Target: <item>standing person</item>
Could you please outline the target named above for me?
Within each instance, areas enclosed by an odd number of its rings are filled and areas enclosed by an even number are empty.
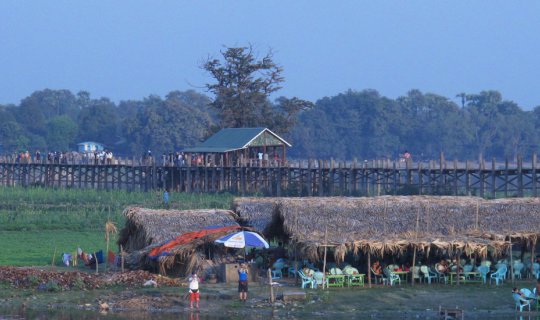
[[[191,277],[189,279],[189,288],[190,304],[190,308],[193,309],[193,304],[195,301],[196,305],[196,308],[199,309],[200,294],[199,289],[199,279],[196,273],[193,273]]]
[[[238,289],[239,293],[239,297],[240,301],[246,301],[247,299],[248,285],[248,271],[247,267],[245,263],[241,263],[239,270],[238,268],[239,282]]]
[[[165,190],[163,194],[163,201],[164,207],[168,209],[169,207],[169,194],[167,190]]]

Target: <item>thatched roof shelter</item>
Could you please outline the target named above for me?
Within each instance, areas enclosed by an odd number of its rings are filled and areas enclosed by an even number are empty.
[[[469,254],[487,255],[488,249],[497,254],[505,251],[509,246],[511,240],[525,241],[529,243],[536,243],[540,230],[540,198],[488,200],[472,197],[398,196],[384,196],[380,197],[360,198],[331,197],[323,198],[236,198],[234,204],[235,210],[243,220],[271,238],[277,229],[276,224],[281,224],[281,230],[292,242],[297,244],[310,256],[317,256],[318,249],[325,244],[325,229],[327,234],[326,245],[336,246],[334,252],[336,260],[342,260],[346,253],[361,251],[380,254],[401,252],[411,247],[428,252],[432,249],[444,250],[450,255],[463,252]]]
[[[147,258],[148,252],[153,248],[184,234],[213,227],[239,226],[236,221],[237,217],[235,213],[229,210],[160,210],[135,207],[129,207],[122,212],[126,218],[125,227],[121,230],[118,242],[127,253],[126,263],[129,268],[138,269],[147,269],[155,267],[157,263]],[[196,254],[198,249],[204,245],[212,244],[214,240],[227,233],[213,233],[194,241],[174,247],[170,252],[171,256],[163,256],[158,259],[160,271],[176,269],[174,270],[185,273],[189,272],[202,263],[200,255]]]

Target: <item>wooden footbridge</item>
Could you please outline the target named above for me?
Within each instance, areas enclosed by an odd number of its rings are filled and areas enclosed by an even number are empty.
[[[131,159],[117,159],[111,164],[55,163],[18,163],[6,158],[0,158],[0,186],[35,186],[84,189],[89,188],[111,190],[146,191],[164,189],[180,192],[229,192],[242,195],[261,194],[277,196],[364,196],[406,194],[471,195],[488,198],[495,197],[509,197],[538,196],[539,178],[536,155],[532,155],[530,162],[524,162],[520,156],[514,161],[468,161],[464,162],[447,161],[442,154],[439,160],[423,162],[406,162],[382,160],[342,162],[327,160],[292,161],[287,163],[253,162],[242,161],[237,166],[202,166],[147,163]]]

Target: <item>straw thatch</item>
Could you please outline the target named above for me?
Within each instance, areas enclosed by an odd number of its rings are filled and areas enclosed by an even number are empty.
[[[137,269],[151,269],[156,267],[156,263],[147,258],[148,252],[153,248],[186,233],[196,231],[215,226],[239,226],[236,221],[237,217],[234,212],[227,210],[158,210],[135,207],[131,207],[124,210],[123,214],[126,218],[125,227],[121,230],[118,244],[122,246],[127,253],[126,262],[128,268]],[[204,254],[199,254],[200,248],[205,245],[212,244],[214,240],[224,235],[223,233],[216,233],[186,244],[174,247],[170,252],[172,256],[164,256],[159,258],[159,264],[160,272],[174,270],[179,273],[189,273],[203,264]]]
[[[428,252],[433,249],[443,250],[450,255],[461,253],[474,254],[485,256],[489,250],[496,255],[508,249],[510,239],[536,243],[540,230],[540,199],[509,199],[489,200],[473,197],[397,196],[381,196],[383,197],[359,198],[331,197],[327,198],[236,198],[234,207],[240,217],[271,238],[272,222],[280,221],[284,232],[292,242],[302,246],[306,254],[316,256],[320,247],[324,245],[334,246],[335,259],[342,260],[347,251],[356,253],[360,250],[378,254],[402,252],[412,247]],[[325,244],[325,230],[327,230],[327,239]]]

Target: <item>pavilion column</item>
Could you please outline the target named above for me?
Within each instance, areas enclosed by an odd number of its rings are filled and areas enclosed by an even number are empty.
[[[413,256],[411,272],[411,284],[413,287],[415,282],[414,279],[414,274],[416,259],[416,248],[413,244],[412,249],[413,247]]]
[[[535,239],[531,241],[531,248],[530,269],[530,273],[534,278],[534,265],[535,259],[536,243],[536,239]]]
[[[367,263],[368,281],[368,287],[370,288],[372,287],[371,274],[371,261],[369,248],[368,247],[367,254]]]

